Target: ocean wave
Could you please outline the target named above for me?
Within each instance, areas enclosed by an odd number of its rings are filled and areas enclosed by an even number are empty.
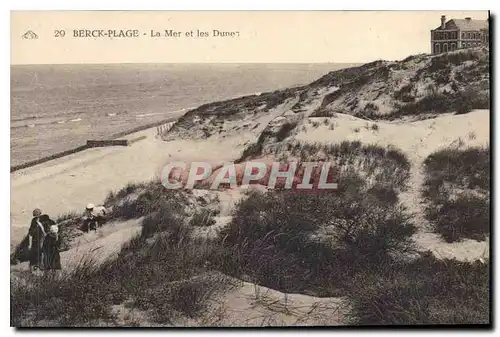
[[[77,119],[72,119],[69,121],[73,122],[77,122],[82,120],[82,118],[75,118]]]
[[[11,118],[11,122],[18,122],[22,121],[36,119],[41,117],[37,116],[29,116],[27,117],[15,118]]]
[[[134,115],[137,117],[135,118],[151,117],[149,116],[161,115],[174,114],[182,112],[196,108],[197,107],[193,107],[189,108],[185,108],[171,111],[164,112],[150,113],[140,114]]]
[[[34,115],[23,117],[11,117],[11,122],[17,122],[28,121],[36,119],[53,119],[59,117],[59,118],[63,117],[67,118],[78,115],[84,114],[84,112],[80,111],[75,111],[70,113],[66,111],[66,112],[47,114]]]
[[[148,113],[144,114],[139,114],[135,116],[138,118],[147,117],[161,114],[165,114],[163,113]]]

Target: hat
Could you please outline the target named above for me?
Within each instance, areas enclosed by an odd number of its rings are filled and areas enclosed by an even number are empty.
[[[33,216],[36,217],[41,215],[42,214],[40,209],[38,208],[37,208],[33,210]]]
[[[94,204],[90,203],[88,205],[87,203],[86,209],[93,209],[95,207]]]

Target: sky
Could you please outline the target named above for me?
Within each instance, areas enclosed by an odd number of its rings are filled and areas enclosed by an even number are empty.
[[[210,12],[190,11],[159,12],[155,11],[13,11],[11,15],[11,64],[69,64],[92,63],[203,63],[231,62],[236,63],[321,63],[329,62],[360,63],[381,59],[398,60],[414,54],[430,52],[430,30],[440,26],[440,15],[446,15],[447,19],[468,17],[484,20],[488,18],[488,11],[254,11],[250,12],[240,11]],[[122,30],[136,30],[140,33],[138,38],[74,37],[74,30],[115,30],[117,34]],[[162,33],[171,29],[181,33],[179,37],[151,37],[151,31]],[[234,37],[213,36],[214,30],[236,33]],[[35,32],[39,39],[23,39],[22,35],[29,30]],[[197,31],[209,33],[210,37],[196,37]],[[56,37],[57,32],[64,30],[64,36]],[[192,31],[193,37],[184,35]]]

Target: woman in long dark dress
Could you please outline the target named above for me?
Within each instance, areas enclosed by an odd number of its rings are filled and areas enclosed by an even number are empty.
[[[40,208],[33,211],[33,217],[28,234],[29,265],[32,272],[37,269],[43,269],[42,257],[44,240],[46,235],[46,231],[44,226],[41,220],[42,216]]]
[[[61,265],[59,249],[59,244],[60,244],[58,231],[58,227],[53,220],[49,219],[48,223],[48,227],[47,234],[44,241],[43,248],[43,266],[46,271],[56,271],[61,269]]]

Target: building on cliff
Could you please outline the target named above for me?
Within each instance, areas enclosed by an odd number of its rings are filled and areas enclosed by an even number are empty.
[[[435,29],[431,30],[431,50],[433,54],[451,51],[458,49],[469,48],[484,45],[489,46],[489,27],[488,20],[474,20],[469,17],[462,19],[451,19],[446,22],[446,16],[442,15],[441,18],[441,25]]]

